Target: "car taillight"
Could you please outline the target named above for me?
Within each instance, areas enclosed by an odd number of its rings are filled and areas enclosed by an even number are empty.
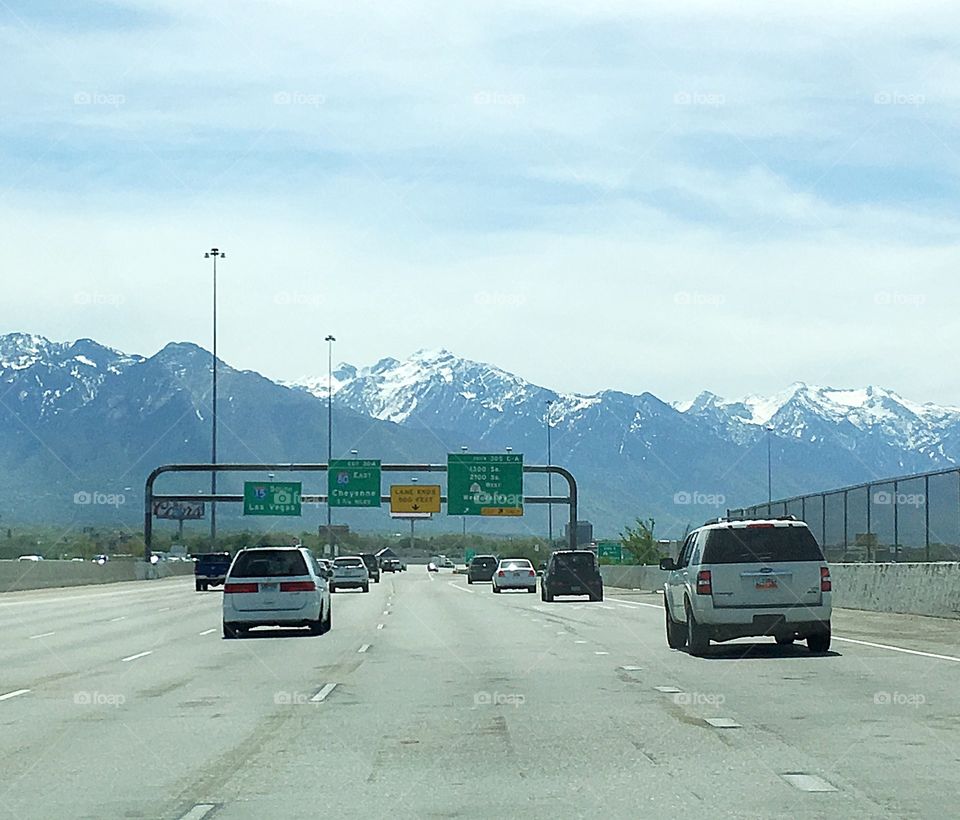
[[[753,524],[748,524],[746,528],[751,529],[763,529],[774,528],[777,526],[771,523],[757,523]]]
[[[280,587],[280,592],[307,592],[316,590],[316,584],[312,581],[297,581],[293,582],[281,582]]]
[[[505,577],[505,574],[503,570],[499,570],[498,572],[498,576],[501,577]]]
[[[528,573],[529,576],[534,577],[536,576],[536,572],[534,570],[530,570]]]
[[[697,581],[697,593],[704,595],[712,595],[712,575],[710,570],[702,570],[698,572]]]
[[[832,592],[832,582],[829,568],[825,566],[820,567],[821,583],[821,592]]]
[[[254,593],[258,592],[258,584],[254,583],[227,583],[224,587],[224,594],[241,593]]]

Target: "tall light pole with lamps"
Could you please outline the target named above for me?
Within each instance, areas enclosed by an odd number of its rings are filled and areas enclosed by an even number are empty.
[[[332,518],[332,514],[329,493],[329,466],[332,459],[332,344],[337,340],[332,334],[328,334],[324,341],[328,343],[328,423],[327,457],[328,473],[327,523],[327,531],[328,551],[333,555]]]
[[[213,323],[212,355],[213,359],[212,368],[212,426],[211,461],[212,465],[217,465],[217,381],[218,366],[217,351],[217,258],[225,258],[225,253],[217,248],[212,248],[209,252],[204,253],[204,258],[213,259],[213,309],[212,313]],[[211,551],[215,550],[216,534],[216,502],[211,499],[210,512],[210,529]],[[211,495],[217,495],[217,473],[214,469],[211,474]]]
[[[768,513],[772,515],[772,510],[769,509],[772,504],[772,434],[775,428],[771,425],[767,425],[766,429],[767,435],[767,463],[768,495]]]

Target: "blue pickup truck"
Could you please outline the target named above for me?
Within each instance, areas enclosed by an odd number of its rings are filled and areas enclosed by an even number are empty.
[[[196,554],[195,571],[195,587],[198,592],[207,590],[209,586],[218,586],[224,584],[227,572],[231,563],[231,555],[227,552],[217,552],[213,553]]]

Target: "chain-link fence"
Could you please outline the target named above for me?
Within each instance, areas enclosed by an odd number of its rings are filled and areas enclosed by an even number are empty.
[[[790,514],[806,522],[818,538],[830,560],[855,561],[960,561],[960,468],[879,481],[785,499],[744,508],[728,510],[728,518],[773,517]]]

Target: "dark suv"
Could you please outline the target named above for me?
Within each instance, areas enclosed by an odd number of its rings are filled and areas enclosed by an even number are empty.
[[[588,595],[591,601],[603,601],[603,583],[596,556],[593,552],[587,550],[555,551],[550,558],[541,580],[541,599],[551,603],[557,595]]]
[[[379,563],[377,558],[374,554],[364,553],[359,556],[363,561],[367,568],[370,580],[374,581],[376,583],[380,583],[381,573]]]
[[[491,581],[498,566],[498,560],[495,556],[487,555],[478,555],[473,558],[468,568],[467,577],[468,585],[477,582],[487,582]]]

